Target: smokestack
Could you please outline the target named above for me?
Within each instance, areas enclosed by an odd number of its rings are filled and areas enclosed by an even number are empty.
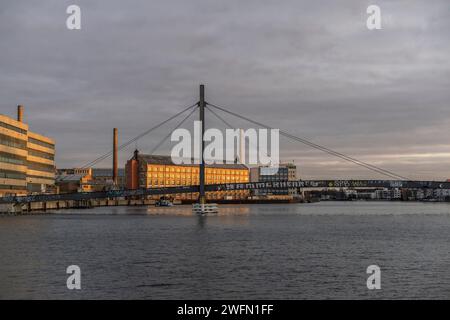
[[[118,130],[119,129],[115,128],[113,130],[113,181],[114,185],[117,185],[118,183]]]
[[[18,105],[17,108],[17,121],[19,122],[23,122],[23,107],[22,105]]]

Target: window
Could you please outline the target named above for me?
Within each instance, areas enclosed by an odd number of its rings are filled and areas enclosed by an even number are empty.
[[[54,149],[55,147],[54,145],[46,142],[42,141],[29,137],[28,140],[31,143],[39,145],[50,149]]]
[[[32,178],[41,179],[53,180],[53,178],[44,176],[36,175],[27,175],[28,178]]]
[[[10,130],[23,134],[27,134],[27,131],[25,130],[14,126],[3,122],[0,122],[0,127],[3,127]]]
[[[17,148],[25,150],[27,149],[27,146],[26,141],[18,139],[4,135],[0,134],[0,144],[10,147]]]
[[[29,155],[46,159],[50,160],[54,160],[54,155],[44,152],[31,149],[29,149],[28,152]]]
[[[20,156],[2,152],[0,152],[0,162],[8,163],[12,164],[21,165],[26,165],[26,158]]]
[[[0,189],[7,190],[24,190],[25,188],[25,186],[21,186],[5,185],[0,185]]]
[[[12,179],[25,180],[26,178],[26,174],[24,173],[13,171],[6,170],[2,170],[1,172],[0,170],[0,178],[8,179]]]
[[[53,165],[41,164],[42,163],[30,162],[29,160],[28,165],[28,169],[33,170],[49,172],[54,172],[54,170],[55,170]]]

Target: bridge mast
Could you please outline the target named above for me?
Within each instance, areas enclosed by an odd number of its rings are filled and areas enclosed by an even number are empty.
[[[205,107],[205,89],[203,83],[200,86],[200,92],[199,109],[200,113],[201,131],[200,135],[201,139],[201,152],[199,170],[199,181],[200,185],[199,192],[200,190],[199,201],[200,204],[205,204],[206,200],[205,193],[205,176],[204,153],[204,139],[205,124],[204,119],[205,121],[205,115],[204,111]]]
[[[113,130],[113,170],[112,175],[113,185],[116,186],[118,185],[118,130],[119,129],[115,128]]]

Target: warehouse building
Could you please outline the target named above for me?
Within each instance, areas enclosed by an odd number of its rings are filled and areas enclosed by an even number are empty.
[[[141,154],[136,150],[132,159],[128,160],[125,168],[126,174],[126,189],[148,188],[199,185],[199,165],[182,164],[180,165],[173,163],[170,156],[152,155]],[[205,165],[205,184],[211,184],[234,183],[245,183],[249,182],[249,170],[244,164],[219,164]],[[207,199],[246,199],[248,195],[248,191],[225,191],[206,193]],[[199,193],[189,193],[175,196],[179,199],[197,200]]]

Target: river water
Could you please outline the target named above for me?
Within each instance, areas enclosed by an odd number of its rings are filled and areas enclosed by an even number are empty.
[[[81,210],[66,210],[44,215],[12,216],[0,216],[0,299],[273,299],[361,299],[450,298],[450,203],[380,202],[323,202],[309,204],[221,205],[218,216],[199,217],[192,214],[190,206],[178,206],[167,208],[145,207],[109,207]],[[66,268],[70,265],[78,265],[81,269],[81,290],[68,290]],[[381,290],[368,290],[366,268],[374,264],[381,268]]]

